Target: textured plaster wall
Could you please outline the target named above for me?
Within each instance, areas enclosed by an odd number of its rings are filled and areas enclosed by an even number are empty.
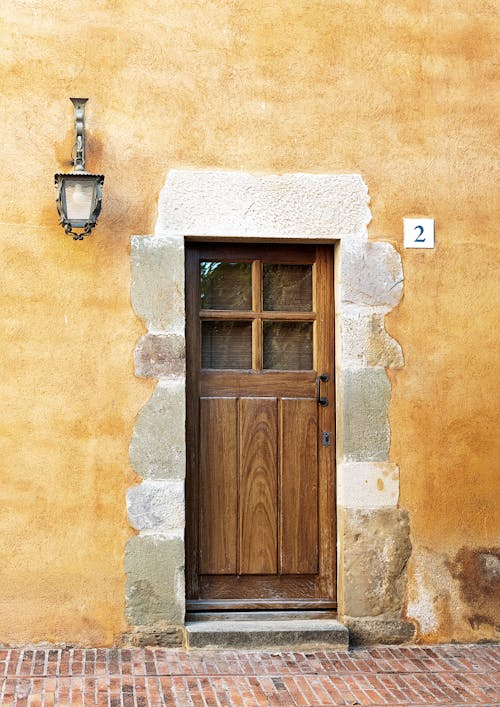
[[[130,307],[129,239],[132,233],[152,233],[156,219],[156,200],[170,167],[219,168],[269,173],[294,172],[361,173],[372,195],[369,239],[388,241],[402,250],[401,217],[423,215],[436,218],[437,248],[433,251],[401,251],[405,276],[405,299],[385,321],[390,334],[404,346],[405,369],[391,371],[390,454],[400,467],[400,506],[410,512],[412,550],[406,608],[424,640],[491,638],[497,619],[499,520],[495,510],[497,446],[494,424],[498,411],[493,391],[497,385],[493,273],[498,264],[494,100],[495,4],[487,0],[416,0],[406,3],[383,0],[288,0],[145,1],[85,3],[81,0],[12,0],[0,9],[0,61],[3,152],[0,164],[0,222],[2,362],[1,394],[0,642],[15,643],[29,640],[108,644],[127,629],[124,617],[124,546],[134,532],[126,519],[125,494],[135,478],[129,466],[128,449],[135,416],[152,394],[154,382],[134,377],[133,346],[145,330]],[[104,209],[96,233],[84,243],[72,243],[57,225],[51,174],[68,166],[72,143],[71,95],[90,96],[87,113],[88,167],[106,173]]]

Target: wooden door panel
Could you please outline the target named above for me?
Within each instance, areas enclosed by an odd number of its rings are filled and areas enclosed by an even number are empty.
[[[188,450],[186,556],[188,609],[318,608],[335,606],[335,543],[333,297],[333,252],[328,246],[217,246],[192,244],[186,250],[187,361],[187,428]],[[218,284],[217,273],[251,272],[251,307],[247,292],[243,310],[230,305],[239,295],[240,284],[229,287],[223,277]],[[225,330],[238,328],[246,330],[248,341],[241,343],[241,356],[235,357],[234,343]],[[320,393],[331,401],[327,407],[318,405],[316,383],[318,374],[329,373]],[[331,446],[322,444],[322,432],[330,432]],[[251,263],[251,268],[238,267],[238,263]],[[308,337],[298,336],[307,329]]]
[[[276,503],[277,485],[277,400],[273,398],[242,398],[239,402],[240,457],[239,480],[239,574],[277,574],[277,507]]]
[[[199,548],[199,567],[202,574],[234,574],[237,570],[237,549],[236,542],[237,520],[237,431],[236,427],[237,413],[237,400],[233,398],[201,398],[200,403],[200,474],[199,478],[200,498],[200,536],[203,540]]]
[[[280,601],[288,599],[302,599],[310,597],[314,598],[318,597],[317,581],[313,575],[304,575],[299,577],[287,575],[248,575],[244,576],[240,575],[236,581],[239,586],[238,597],[245,598],[256,598]],[[200,594],[202,598],[219,599],[233,599],[236,593],[228,575],[200,575]]]
[[[296,372],[284,372],[266,371],[258,374],[251,371],[248,372],[243,382],[241,375],[233,371],[205,371],[200,382],[200,392],[202,396],[208,397],[229,396],[243,397],[264,396],[269,395],[269,390],[273,391],[274,396],[278,398],[289,396],[291,389],[296,397],[314,397],[316,386],[316,375],[314,371],[303,373],[298,377]]]
[[[318,427],[318,406],[315,399],[281,399],[280,404],[280,569],[280,574],[315,574],[318,570],[318,476],[317,453]]]

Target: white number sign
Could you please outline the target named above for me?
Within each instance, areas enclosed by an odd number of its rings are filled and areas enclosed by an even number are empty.
[[[425,248],[430,249],[434,248],[434,219],[428,218],[423,218],[419,219],[413,218],[404,218],[404,248]]]

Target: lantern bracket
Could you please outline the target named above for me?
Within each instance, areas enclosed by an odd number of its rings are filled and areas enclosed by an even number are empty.
[[[74,110],[75,140],[73,150],[73,163],[75,171],[85,171],[85,105],[88,99],[86,98],[69,98],[73,104]]]

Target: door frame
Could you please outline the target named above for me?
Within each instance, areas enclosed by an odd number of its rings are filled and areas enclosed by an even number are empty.
[[[404,620],[406,569],[410,550],[408,513],[399,507],[399,468],[389,456],[390,432],[388,410],[392,391],[386,370],[404,366],[401,348],[385,331],[384,318],[401,300],[403,289],[401,258],[391,243],[368,240],[367,226],[370,220],[368,188],[359,174],[305,174],[261,175],[235,171],[182,169],[170,171],[159,199],[157,220],[153,236],[133,236],[131,241],[132,307],[147,329],[135,348],[135,375],[157,381],[151,396],[137,416],[130,446],[130,464],[142,481],[127,490],[127,508],[130,525],[137,531],[125,545],[125,614],[131,640],[148,640],[148,636],[172,645],[182,641],[185,618],[184,490],[186,447],[185,416],[184,321],[184,239],[221,241],[336,244],[335,301],[336,360],[338,609],[339,618],[355,628],[358,636],[366,630],[372,639],[410,638],[414,627]]]
[[[335,300],[334,295],[335,244],[287,243],[277,243],[269,239],[253,240],[251,244],[227,238],[221,241],[185,238],[186,304],[186,532],[186,611],[225,610],[233,608],[244,610],[292,609],[296,610],[325,609],[337,609],[337,595],[324,599],[251,600],[240,600],[190,599],[189,594],[197,593],[198,575],[198,556],[199,502],[198,493],[199,435],[197,395],[193,388],[198,384],[199,368],[198,351],[188,340],[187,332],[190,325],[189,319],[199,307],[196,287],[189,287],[189,282],[198,282],[199,270],[195,259],[187,256],[188,248],[195,252],[197,247],[210,246],[260,247],[271,245],[301,249],[314,246],[330,251],[331,258],[319,258],[315,266],[320,269],[319,275],[326,283],[330,282],[332,289],[330,293],[325,290],[316,290],[314,295],[320,299],[317,307],[321,320],[321,330],[327,342],[324,349],[331,362],[333,396],[329,409],[319,407],[318,430],[327,428],[331,431],[333,445],[336,439],[335,426],[335,348],[334,325]],[[321,565],[329,568],[322,582],[324,593],[336,594],[336,547],[335,448],[331,454],[327,448],[318,443],[318,465],[322,468],[321,472],[325,494],[319,497],[320,508],[318,522],[323,517],[330,516],[332,525],[327,528],[319,527],[318,547]],[[315,326],[315,351],[318,330]],[[332,422],[326,422],[327,417],[332,418]]]

